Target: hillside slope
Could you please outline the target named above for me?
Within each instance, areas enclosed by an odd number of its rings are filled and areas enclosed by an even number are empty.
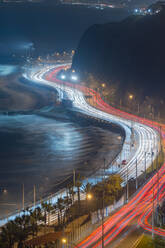
[[[103,80],[112,80],[120,83],[120,89],[123,93],[129,90],[144,96],[155,97],[161,100],[165,98],[164,89],[165,91],[165,24],[165,12],[163,9],[159,14],[155,15],[139,16],[132,16],[118,23],[111,23],[100,25],[95,25],[91,27],[86,31],[81,39],[73,60],[72,67],[83,74],[86,72],[91,73]]]

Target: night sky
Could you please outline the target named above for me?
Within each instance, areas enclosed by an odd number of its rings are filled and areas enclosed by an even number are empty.
[[[86,29],[90,26],[96,23],[105,23],[111,21],[121,20],[128,15],[128,11],[124,10],[116,10],[108,9],[103,11],[90,8],[66,6],[57,5],[35,4],[15,4],[11,5],[3,5],[0,9],[0,28],[1,32],[0,47],[0,56],[10,56],[13,52],[18,53],[25,53],[27,47],[31,44],[33,44],[35,48],[35,54],[40,55],[49,53],[56,51],[70,51],[76,48],[81,37]]]

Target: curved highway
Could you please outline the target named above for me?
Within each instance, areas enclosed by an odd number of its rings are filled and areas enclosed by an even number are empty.
[[[116,159],[120,160],[126,158],[127,164],[120,169],[120,173],[124,180],[136,177],[136,173],[139,175],[144,172],[145,166],[148,168],[156,158],[160,150],[160,144],[159,129],[158,125],[154,122],[149,121],[115,109],[103,102],[99,95],[97,97],[97,109],[88,104],[84,96],[87,90],[90,95],[94,97],[97,93],[80,85],[74,85],[68,82],[63,82],[57,78],[57,73],[67,65],[54,66],[43,68],[25,76],[32,79],[34,82],[50,86],[54,88],[60,92],[63,91],[72,102],[74,107],[79,111],[89,116],[120,125],[125,129],[126,136],[121,155]],[[135,217],[139,216],[139,224],[149,231],[153,231],[163,236],[165,235],[162,230],[152,229],[150,223],[148,223],[148,219],[152,212],[158,201],[160,202],[163,198],[165,193],[164,191],[165,185],[165,163],[154,177],[145,184],[130,201],[108,219],[104,224],[104,241],[106,245],[114,239]],[[88,247],[102,247],[101,242],[102,229],[99,226],[93,233],[77,246],[83,248]],[[131,142],[132,129],[135,137],[135,144],[133,148]],[[136,163],[137,165],[137,172],[136,169]],[[163,131],[162,133],[163,137],[164,137]]]
[[[159,144],[160,144],[158,132],[151,127],[145,125],[132,120],[128,120],[124,117],[113,115],[102,111],[93,107],[87,103],[83,93],[76,87],[67,86],[67,84],[56,78],[57,72],[63,67],[61,66],[55,67],[47,67],[31,74],[30,76],[33,81],[41,84],[48,85],[55,88],[59,92],[65,92],[70,100],[73,102],[73,106],[79,111],[87,115],[119,125],[123,127],[125,131],[126,136],[122,151],[118,158],[119,165],[123,159],[127,161],[127,166],[123,166],[120,170],[121,175],[125,181],[127,173],[127,167],[128,169],[129,178],[136,178],[136,163],[138,164],[137,168],[137,172],[138,176],[144,172],[146,163],[146,169],[150,166],[152,161],[154,161],[160,149]],[[131,135],[133,130],[135,138],[135,144],[133,148],[132,147]],[[101,106],[104,111],[107,109],[99,102],[97,106]]]

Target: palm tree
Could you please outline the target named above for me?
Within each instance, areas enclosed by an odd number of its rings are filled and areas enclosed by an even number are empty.
[[[93,185],[91,185],[93,184],[88,182],[87,184],[83,185],[82,186],[82,192],[85,194],[86,198],[86,209],[89,213],[91,211],[89,210],[90,208],[87,197],[89,193],[90,194],[91,194]]]
[[[91,193],[92,189],[92,185],[93,187],[92,183],[88,183],[90,182],[86,183],[88,184],[82,185],[82,192],[86,194],[86,195],[90,193]]]
[[[97,208],[100,208],[101,206],[101,202],[104,202],[105,205],[115,202],[113,201],[118,197],[118,193],[122,190],[121,185],[122,180],[120,176],[118,175],[113,175],[106,179],[106,180],[101,182],[96,185],[95,184],[92,188],[93,194],[97,202]]]
[[[65,212],[64,210],[63,221],[63,225],[65,222],[65,218],[67,222],[68,220],[68,218],[69,210],[72,205],[72,200],[69,196],[65,196],[67,197],[64,197],[64,203],[63,201],[64,205],[64,208]]]
[[[2,245],[2,247],[7,248],[5,247],[12,248],[14,247],[14,244],[17,240],[17,231],[16,233],[17,229],[17,226],[14,221],[9,221],[6,225],[2,227],[0,237],[0,241]]]
[[[76,180],[75,186],[77,187],[77,194],[78,200],[78,204],[79,212],[81,207],[80,204],[81,204],[80,201],[80,189],[82,185],[82,181],[83,179],[80,175],[79,173],[78,176]]]
[[[20,217],[16,217],[14,221],[16,229],[15,228],[17,243],[18,241],[18,248],[22,248],[23,247],[23,243],[27,238],[29,235],[31,230],[30,229],[30,216],[24,214]]]
[[[48,224],[49,226],[50,218],[50,212],[54,209],[51,203],[43,202],[41,204],[42,208],[44,211],[44,217],[45,225],[46,227],[47,219],[47,215],[48,217]]]
[[[97,183],[99,184],[94,185],[92,189],[93,194],[95,199],[96,199],[97,208],[101,207],[102,200],[103,196],[103,193],[104,187],[102,183]]]
[[[120,191],[121,191],[122,187],[121,188],[122,179],[120,175],[111,175],[107,180],[107,185],[109,185],[109,192],[111,189],[111,193],[115,199],[116,198],[117,198]]]
[[[58,211],[58,222],[59,220],[58,224],[60,227],[63,223],[62,218],[63,220],[62,216],[63,218],[63,211],[65,208],[64,199],[62,198],[58,198],[57,204],[56,204]]]
[[[35,210],[33,211],[33,215],[34,215],[37,222],[44,221],[44,218],[42,210],[40,207],[39,207],[35,208]]]
[[[71,198],[72,202],[73,205],[74,201],[74,197],[75,193],[73,184],[72,183],[67,186],[68,190],[69,197]]]
[[[33,211],[31,209],[30,213],[30,217],[29,215],[30,221],[30,227],[33,238],[35,236],[37,236],[39,229],[39,223],[40,221],[44,221],[45,219],[42,213],[42,211],[40,207],[35,208]]]

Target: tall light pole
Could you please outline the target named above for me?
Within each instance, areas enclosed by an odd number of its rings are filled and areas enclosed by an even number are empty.
[[[105,160],[104,158],[104,163],[103,178],[103,185],[102,200],[102,248],[104,248],[104,202],[105,188],[104,189],[105,185]]]
[[[70,245],[77,248],[79,247],[74,243],[72,242],[68,242],[66,238],[64,236],[61,241],[64,248],[64,244],[65,245],[69,246],[67,245],[71,246]]]
[[[104,190],[103,188],[103,192],[102,203],[102,248],[104,248]],[[104,186],[103,185],[103,187],[104,187]]]
[[[146,179],[146,151],[145,154],[145,162],[144,167],[145,177],[145,181]]]
[[[138,176],[137,163],[137,158],[136,160],[136,191],[138,188]]]
[[[156,214],[157,221],[157,225],[159,221],[159,171],[158,158],[158,153],[157,155],[157,216]]]
[[[152,178],[152,181],[153,192],[152,203],[152,239],[154,239],[154,183]]]
[[[73,187],[75,187],[76,177],[76,173],[74,168],[73,170]]]
[[[153,174],[154,168],[153,161],[153,157],[154,153],[152,149],[151,152],[151,160],[152,172]]]
[[[87,201],[85,202],[90,201],[91,201],[93,197],[93,196],[89,191],[86,195],[86,199]],[[89,216],[91,216],[91,213],[89,204],[87,202],[87,206],[86,206]]]
[[[133,100],[134,96],[133,94],[129,94],[128,98],[129,102],[128,100],[129,103]],[[131,109],[131,108],[130,107],[130,109]]]
[[[122,102],[121,97],[119,101],[120,109],[122,106]]]
[[[126,180],[127,184],[126,187],[126,203],[128,203],[129,195],[129,183],[128,180],[129,182],[128,178],[129,180],[128,173],[129,175],[128,166],[127,164],[127,171]]]
[[[22,207],[24,211],[24,183],[22,186]]]
[[[138,113],[139,115],[140,111],[140,105],[141,104],[137,103]]]
[[[34,208],[36,204],[36,186],[34,184],[33,189],[33,196],[34,200],[33,198],[34,202]]]

